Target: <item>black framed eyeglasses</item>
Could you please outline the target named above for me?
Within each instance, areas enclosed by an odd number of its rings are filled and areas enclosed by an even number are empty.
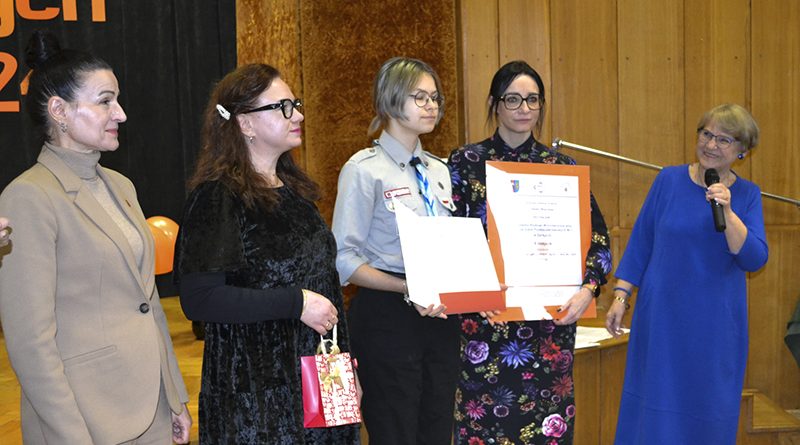
[[[712,139],[716,141],[716,146],[722,149],[724,149],[728,147],[732,144],[738,140],[729,136],[721,135],[716,135],[704,128],[700,128],[702,129],[698,129],[698,139],[700,143],[705,144],[709,143]]]
[[[415,94],[409,94],[409,96],[414,98],[415,105],[420,108],[424,108],[428,103],[429,101],[435,104],[441,108],[443,105],[445,100],[443,96],[437,93],[431,95],[424,91],[420,91]]]
[[[544,100],[539,93],[533,93],[523,98],[519,93],[509,93],[500,97],[499,100],[503,102],[506,109],[512,111],[520,108],[523,102],[527,103],[528,108],[533,111],[541,109]]]
[[[289,119],[292,117],[294,109],[298,109],[302,108],[302,100],[298,98],[293,100],[286,98],[287,99],[282,99],[278,102],[264,105],[260,107],[242,112],[244,114],[270,110],[274,110],[280,108],[285,119]]]

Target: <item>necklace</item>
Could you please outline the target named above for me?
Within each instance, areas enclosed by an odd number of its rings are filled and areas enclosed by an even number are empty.
[[[701,175],[701,169],[699,163],[693,163],[690,168],[690,179],[698,185],[706,189],[704,174]],[[724,175],[724,178],[721,174],[719,182],[726,186],[729,187],[734,183],[736,179],[736,175],[732,171],[728,170]]]

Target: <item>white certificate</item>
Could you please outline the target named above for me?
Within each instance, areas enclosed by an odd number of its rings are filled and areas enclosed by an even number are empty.
[[[579,194],[578,178],[573,176],[509,173],[487,164],[486,170],[487,198],[491,204],[501,242],[505,266],[505,284],[509,286],[529,286],[580,285],[583,276],[581,250]]]
[[[480,303],[481,291],[492,291],[485,294],[497,293],[498,301],[502,301],[500,286],[480,219],[474,218],[419,216],[396,199],[393,199],[405,269],[407,287],[411,301],[424,306],[444,304],[439,294],[460,292],[473,293],[466,298],[474,301],[460,301],[466,305],[446,304],[448,308],[462,306],[458,311],[447,310],[447,313],[472,312],[488,309],[479,305],[471,307],[471,303]]]
[[[585,260],[591,239],[589,180],[589,167],[531,163],[487,161],[486,166],[487,219],[490,248],[500,280],[506,285],[506,311],[497,318],[506,321],[551,319],[565,314],[556,311],[580,289],[585,268]],[[592,303],[583,316],[595,317],[595,307]]]

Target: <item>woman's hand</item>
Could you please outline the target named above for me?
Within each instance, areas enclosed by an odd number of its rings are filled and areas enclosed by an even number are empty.
[[[730,211],[731,193],[727,186],[720,182],[708,186],[706,193],[706,197],[707,201],[711,202],[712,200],[716,200],[716,202],[722,206],[725,211]]]
[[[492,311],[483,311],[479,312],[479,315],[487,320],[487,321],[492,327],[496,324],[503,326],[506,323],[503,321],[494,321],[492,318],[499,315],[504,311],[500,310],[494,310]]]
[[[0,247],[3,247],[9,243],[10,232],[8,219],[0,217]]]
[[[330,330],[338,323],[338,312],[334,305],[325,297],[315,292],[304,289],[303,292],[305,300],[304,310],[301,315],[300,320],[305,324],[313,329],[321,335],[325,335]]]
[[[443,305],[434,306],[433,303],[426,308],[418,304],[413,303],[415,308],[421,316],[426,316],[434,318],[438,318],[447,319],[447,316],[444,312],[447,308]]]
[[[567,315],[553,321],[557,325],[568,325],[576,322],[583,314],[588,307],[591,301],[594,297],[591,290],[585,287],[581,287],[579,291],[572,296],[564,305],[559,308],[559,312],[567,311]]]
[[[615,299],[611,302],[611,306],[608,310],[606,316],[606,328],[609,333],[616,338],[624,334],[624,332],[621,328],[621,322],[626,310],[626,305]]]
[[[187,405],[183,403],[183,411],[179,414],[171,413],[172,425],[172,440],[178,444],[189,444],[190,429],[192,424],[192,419]]]

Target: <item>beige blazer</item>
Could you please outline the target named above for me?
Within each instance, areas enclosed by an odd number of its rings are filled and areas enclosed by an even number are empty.
[[[0,196],[0,213],[13,221],[13,240],[0,265],[0,315],[9,357],[22,389],[21,414],[24,444],[114,444],[134,439],[146,430],[154,418],[162,379],[173,412],[180,412],[188,398],[175,356],[154,280],[154,242],[138,203],[132,182],[117,172],[98,166],[98,173],[144,240],[144,256],[140,270],[126,237],[77,176],[51,149],[43,148],[36,164],[13,181]]]

